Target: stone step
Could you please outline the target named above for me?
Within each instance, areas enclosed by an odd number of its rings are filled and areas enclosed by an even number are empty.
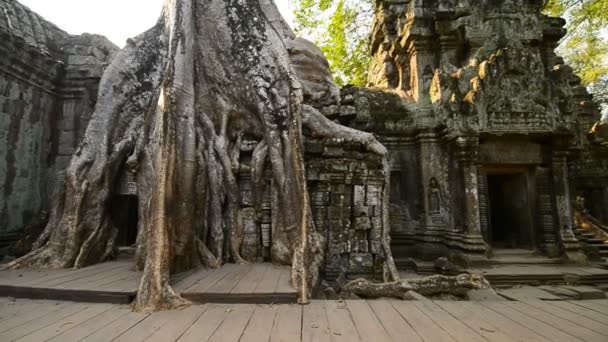
[[[608,250],[608,244],[588,244],[591,246],[601,251],[602,250]]]

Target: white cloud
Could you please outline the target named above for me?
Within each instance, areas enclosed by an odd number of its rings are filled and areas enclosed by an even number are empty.
[[[64,30],[72,34],[80,34],[85,32],[101,34],[107,37],[119,46],[123,46],[127,38],[140,34],[154,25],[160,13],[164,0],[18,0],[23,4]],[[280,11],[291,24],[293,18],[293,14],[288,0],[275,0]]]

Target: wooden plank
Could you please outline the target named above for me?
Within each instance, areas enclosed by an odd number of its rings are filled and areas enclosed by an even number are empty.
[[[109,263],[105,263],[78,269],[58,269],[48,275],[48,276],[30,280],[31,281],[19,284],[23,286],[34,287],[44,287],[48,288],[64,282],[100,273],[109,270],[114,266]]]
[[[442,327],[438,325],[430,318],[420,310],[416,306],[413,302],[397,301],[392,301],[391,304],[402,317],[405,320],[409,323],[420,337],[425,341],[455,341]]]
[[[387,332],[391,337],[393,341],[409,341],[413,342],[422,341],[420,337],[410,325],[395,309],[387,300],[370,300],[368,302],[370,306]]]
[[[555,301],[548,303],[561,308],[582,316],[604,324],[608,324],[608,310],[605,311],[605,313],[601,313],[569,302],[563,301]]]
[[[209,308],[205,305],[193,305],[181,310],[175,310],[169,321],[144,341],[149,342],[160,342],[175,341],[184,334],[184,333],[195,321],[199,319],[204,312]]]
[[[131,270],[131,266],[124,265],[123,267],[114,268],[105,272],[86,277],[72,281],[61,284],[57,287],[61,288],[82,289],[93,289],[97,288],[100,284],[104,284],[109,282],[113,279],[114,280],[124,277],[127,272],[134,272]]]
[[[60,334],[105,312],[111,309],[111,305],[105,304],[96,304],[62,319],[54,323],[16,340],[20,342],[31,342],[46,341]]]
[[[270,268],[270,264],[264,263],[266,264],[253,264],[250,271],[240,281],[232,290],[231,293],[236,294],[249,294],[253,293],[258,283],[264,278],[266,273]]]
[[[112,341],[113,340],[139,323],[145,319],[149,316],[148,314],[133,312],[128,312],[127,314],[89,335],[83,339],[83,341],[90,342]]]
[[[124,332],[111,341],[122,342],[129,342],[144,341],[167,323],[175,313],[174,311],[162,311],[153,313]]]
[[[253,293],[273,293],[276,287],[281,275],[281,269],[274,265],[269,265],[269,268],[265,274],[264,278],[258,283]]]
[[[90,273],[86,274],[75,274],[71,276],[67,276],[56,280],[43,283],[41,286],[52,288],[77,288],[77,284],[83,283],[86,284],[92,281],[99,279],[103,279],[111,276],[122,271],[122,270],[130,268],[130,265],[124,264],[118,264],[120,265],[108,266],[104,268],[100,267],[96,269],[92,269]]]
[[[142,272],[134,272],[132,271],[123,278],[99,287],[99,290],[106,291],[116,291],[121,292],[134,293],[138,290],[141,280]]]
[[[463,304],[472,311],[474,311],[477,317],[484,317],[484,320],[494,325],[507,335],[518,341],[550,341],[536,332],[514,321],[509,318],[490,309],[478,303],[472,303],[468,302]]]
[[[205,292],[214,285],[226,276],[233,270],[236,268],[236,264],[226,264],[218,269],[213,270],[212,272],[198,282],[194,284],[189,288],[183,291],[183,293],[201,293]]]
[[[179,293],[191,287],[202,280],[202,279],[215,270],[216,269],[209,269],[199,268],[190,273],[189,275],[180,280],[182,274],[174,275],[171,281],[174,290]]]
[[[588,329],[596,332],[606,336],[606,340],[608,340],[608,325],[603,323],[598,322],[561,308],[555,306],[545,302],[541,301],[529,301],[524,304],[532,306],[547,313],[560,318],[564,319],[577,324]]]
[[[34,281],[55,275],[61,274],[65,274],[74,270],[66,269],[21,269],[15,270],[0,271],[0,285],[22,285],[28,283],[26,282]]]
[[[0,333],[19,326],[28,322],[33,321],[41,317],[43,317],[61,309],[70,303],[50,301],[34,301],[30,301],[24,305],[28,305],[21,311],[15,311],[15,315],[8,317],[0,322]]]
[[[289,293],[295,293],[296,291],[291,284],[291,271],[289,267],[281,267],[279,270],[281,273],[276,286],[274,293],[282,293],[280,294]]]
[[[364,341],[391,341],[391,338],[377,318],[365,300],[348,300],[346,303],[351,315],[353,321],[358,331],[360,338]]]
[[[350,313],[345,303],[340,301],[325,301],[325,305],[330,331],[332,336],[332,340],[337,342],[342,341],[346,342],[361,341],[361,339],[355,326],[353,323]]]
[[[313,300],[310,304],[303,307],[302,328],[302,342],[331,342],[331,334],[328,321],[325,302],[317,300]]]
[[[214,333],[227,316],[228,316],[229,312],[225,306],[211,304],[205,312],[190,327],[178,340],[181,342],[192,342],[207,341]]]
[[[546,323],[503,304],[505,302],[482,302],[480,304],[502,315],[519,324],[532,330],[551,341],[562,341],[566,342],[571,341],[583,341],[564,331],[563,331],[557,327],[554,327]]]
[[[550,325],[558,328],[580,339],[587,341],[592,341],[605,342],[607,337],[594,331],[588,329],[570,321],[561,318],[548,313],[522,302],[504,302],[504,304],[514,309],[527,314]]]
[[[599,303],[594,300],[586,300],[584,301],[570,301],[570,303],[580,306],[587,309],[595,311],[602,314],[608,312],[608,307],[605,306],[600,303]]]
[[[96,290],[103,291],[117,291],[132,292],[137,290],[139,283],[141,279],[142,272],[133,270],[129,268],[128,269],[124,269],[103,280],[98,281],[89,285],[89,288]]]
[[[249,272],[251,268],[251,264],[239,264],[226,276],[221,279],[207,290],[204,292],[224,294],[229,294],[231,291],[245,275]]]
[[[301,340],[302,324],[302,306],[295,304],[293,305],[280,305],[278,309],[273,328],[270,337],[270,342],[276,342],[299,341]]]
[[[459,341],[486,341],[483,337],[475,331],[470,328],[462,322],[456,317],[453,316],[438,305],[430,301],[413,301],[415,306],[429,317],[437,324],[441,326],[450,336]]]
[[[25,323],[0,333],[0,341],[12,341],[25,336],[54,323],[79,312],[83,311],[87,306],[82,304],[70,303],[65,305],[64,305],[58,310],[52,312],[52,314],[48,314],[29,321]]]
[[[480,335],[491,341],[515,341],[514,339],[504,333],[495,325],[488,322],[481,316],[477,314],[467,306],[465,302],[453,302],[439,301],[437,304]]]
[[[240,342],[259,342],[263,341],[265,342],[269,341],[272,329],[278,309],[278,306],[272,305],[257,305],[250,320],[241,337]]]
[[[255,306],[248,304],[239,304],[227,306],[227,310],[231,310],[228,315],[221,324],[209,340],[214,342],[218,341],[235,342],[239,341],[253,313]]]
[[[0,323],[1,323],[9,319],[12,319],[19,316],[25,316],[30,314],[30,312],[39,312],[43,307],[52,303],[52,305],[59,305],[63,302],[55,301],[47,301],[41,300],[35,301],[27,299],[20,299],[10,298],[12,299],[0,308]]]
[[[123,306],[115,307],[95,317],[52,338],[49,342],[79,341],[89,336],[98,330],[116,321],[121,319],[130,312],[130,308]]]
[[[594,299],[592,300],[588,300],[588,302],[596,303],[600,305],[602,305],[607,308],[608,308],[608,299]]]

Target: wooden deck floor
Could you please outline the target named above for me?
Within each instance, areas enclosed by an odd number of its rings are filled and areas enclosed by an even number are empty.
[[[194,305],[183,310],[159,312],[151,314],[133,313],[127,305],[105,304],[92,304],[56,301],[0,298],[0,341],[129,341],[333,341],[337,342],[378,341],[592,341],[608,342],[608,300],[570,301],[493,301],[483,302],[411,301],[315,301],[306,307],[290,304],[272,305],[250,304],[212,304]]]
[[[36,299],[50,299],[108,303],[130,303],[135,297],[139,284],[141,273],[133,271],[132,260],[124,260],[104,263],[81,269],[37,270],[24,270],[0,271],[0,296]],[[188,299],[199,302],[242,303],[296,303],[296,291],[289,284],[290,268],[267,264],[252,264],[244,265],[226,264],[222,268],[210,270],[202,269],[175,275],[172,280],[174,289]]]

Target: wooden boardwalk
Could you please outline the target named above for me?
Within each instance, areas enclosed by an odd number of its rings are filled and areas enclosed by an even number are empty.
[[[484,302],[363,300],[342,302],[334,301],[313,301],[310,305],[212,304],[194,305],[181,310],[159,312],[151,314],[133,313],[127,305],[107,304],[92,304],[56,301],[0,298],[0,341],[129,341],[307,341],[347,342],[366,341],[534,341],[608,341],[608,300],[568,301],[490,301]]]
[[[34,270],[28,269],[22,270],[0,271],[0,296],[8,296],[21,298],[67,300],[86,302],[113,303],[123,304],[130,303],[134,298],[138,289],[141,273],[133,270],[132,260],[123,260],[104,263],[81,269]],[[204,303],[210,302],[221,303],[295,303],[297,299],[296,292],[289,284],[290,268],[277,266],[270,264],[251,264],[243,265],[227,264],[219,269],[199,269],[175,275],[171,281],[176,291],[192,301]]]

